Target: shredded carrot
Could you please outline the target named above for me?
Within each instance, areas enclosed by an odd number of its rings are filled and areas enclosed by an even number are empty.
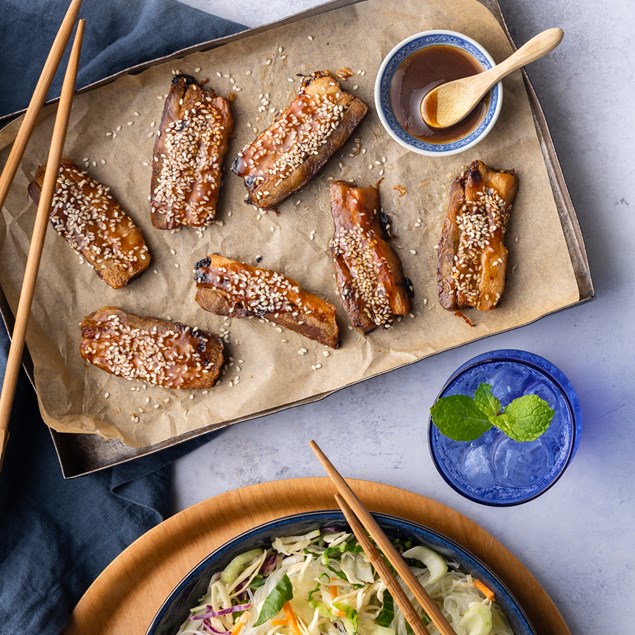
[[[329,590],[332,600],[331,599],[332,603],[333,601],[338,595],[338,590],[336,585],[330,585]],[[346,613],[340,610],[335,607],[333,607],[334,611],[334,614],[338,617],[345,617]]]
[[[494,592],[490,590],[487,586],[477,579],[473,579],[473,586],[479,590],[489,601],[494,601],[495,597]]]
[[[243,627],[249,619],[250,615],[250,611],[245,611],[238,619],[234,625],[231,631],[231,635],[239,635]]]
[[[286,621],[289,627],[294,635],[302,635],[294,612],[289,602],[286,602],[283,607],[284,612],[286,617]]]

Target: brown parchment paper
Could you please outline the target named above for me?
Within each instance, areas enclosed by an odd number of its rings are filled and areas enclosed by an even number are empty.
[[[498,62],[512,52],[496,19],[475,0],[368,0],[132,75],[76,97],[64,152],[106,185],[142,229],[154,258],[149,270],[123,290],[111,290],[50,227],[40,270],[27,341],[33,361],[40,408],[45,422],[58,431],[95,433],[134,446],[147,446],[195,430],[316,396],[470,341],[522,325],[580,300],[578,289],[535,130],[520,73],[506,78],[502,111],[495,129],[477,147],[450,158],[429,158],[410,153],[391,140],[382,127],[373,107],[373,82],[382,59],[397,42],[418,31],[436,28],[458,30],[480,41]],[[234,95],[235,134],[228,155],[217,223],[202,233],[190,228],[174,233],[153,229],[149,218],[150,161],[164,100],[174,69],[206,79],[219,94]],[[279,213],[260,214],[245,203],[243,181],[227,171],[235,154],[274,118],[269,108],[284,108],[300,87],[298,73],[350,67],[354,74],[342,85],[368,102],[371,111],[345,147],[310,184],[280,206]],[[440,307],[436,295],[436,250],[452,178],[475,157],[497,167],[516,169],[521,182],[508,233],[509,260],[507,289],[499,308],[489,313],[468,312],[474,327]],[[393,243],[415,288],[413,316],[365,336],[350,329],[336,290],[328,244],[333,232],[328,199],[328,177],[354,179],[362,186],[380,179],[382,207],[391,216],[396,237]],[[115,305],[132,312],[173,319],[226,335],[231,362],[221,382],[208,392],[170,390],[120,379],[85,364],[79,355],[80,320],[103,305]],[[252,264],[262,255],[262,266],[285,273],[336,305],[343,343],[338,351],[329,351],[313,341],[256,319],[230,320],[204,312],[194,301],[193,263],[213,251]],[[45,161],[56,108],[47,106],[41,115],[0,220],[0,283],[15,312],[36,208],[25,192],[37,166]],[[0,132],[0,150],[3,163],[20,121]],[[350,157],[357,137],[366,152]],[[258,110],[265,93],[270,101],[265,113]],[[403,197],[392,187],[398,183],[407,190]]]

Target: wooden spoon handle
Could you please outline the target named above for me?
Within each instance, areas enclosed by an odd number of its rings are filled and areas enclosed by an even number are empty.
[[[493,85],[501,79],[512,72],[544,56],[556,48],[562,40],[565,32],[560,28],[551,28],[540,33],[531,39],[504,61],[499,64],[489,71],[486,72],[489,86]]]

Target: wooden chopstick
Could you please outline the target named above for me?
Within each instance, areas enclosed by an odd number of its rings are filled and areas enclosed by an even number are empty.
[[[346,502],[339,494],[335,494],[335,499],[343,513],[353,533],[357,539],[363,550],[393,598],[395,602],[402,612],[415,635],[429,635],[429,632],[407,596],[399,582],[392,573],[386,562],[367,535],[362,525]]]
[[[341,475],[322,451],[315,441],[311,440],[309,444],[314,453],[321,463],[341,496],[351,508],[365,529],[378,546],[424,610],[434,625],[442,635],[457,635],[438,607],[422,586],[407,564],[397,551],[383,531]]]
[[[9,190],[35,125],[39,113],[44,103],[47,94],[75,24],[82,0],[72,0],[64,19],[53,42],[20,127],[13,144],[6,163],[0,176],[0,209],[4,204]]]
[[[85,20],[79,20],[64,79],[53,131],[40,198],[39,202],[17,311],[0,399],[0,471],[2,467],[8,436],[8,425],[18,377],[37,276],[48,223],[51,205],[56,185],[60,161],[62,155],[74,93],[83,36]]]

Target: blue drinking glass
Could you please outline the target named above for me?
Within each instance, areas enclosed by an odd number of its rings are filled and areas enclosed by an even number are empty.
[[[525,351],[507,349],[492,351],[475,357],[458,368],[444,385],[439,397],[461,394],[472,396],[480,383],[488,383],[503,407],[516,398],[526,394],[536,394],[548,402],[555,412],[551,425],[541,437],[532,442],[516,442],[494,427],[472,442],[455,441],[443,435],[430,419],[429,440],[433,461],[445,481],[462,495],[476,502],[494,506],[510,506],[526,502],[542,494],[558,480],[572,459],[578,447],[581,430],[581,415],[579,401],[573,388],[566,376],[549,361],[539,356]]]

